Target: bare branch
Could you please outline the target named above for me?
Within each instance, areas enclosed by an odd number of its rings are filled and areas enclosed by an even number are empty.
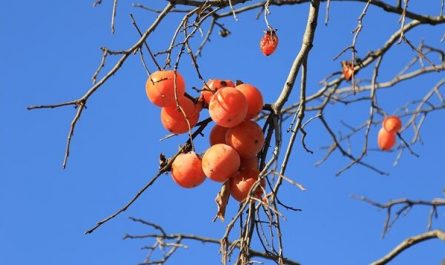
[[[156,59],[153,53],[148,45],[146,41],[144,41],[144,45],[149,53],[152,60],[156,66],[158,70],[161,70],[161,68]],[[132,22],[132,23],[136,29],[139,35],[142,37],[143,34],[136,22],[136,21],[133,15],[131,13],[130,15]],[[141,52],[142,54],[142,49],[139,49]]]
[[[406,239],[397,246],[386,255],[380,259],[370,264],[373,265],[382,265],[386,264],[392,260],[404,251],[414,246],[415,245],[431,239],[435,239],[436,238],[445,241],[445,232],[441,230],[435,230],[427,232],[426,232]]]
[[[372,170],[382,175],[388,175],[388,173],[380,170],[375,167],[370,165],[370,164],[364,162],[355,157],[343,148],[340,144],[335,134],[327,123],[325,119],[321,114],[319,118],[322,122],[322,123],[327,130],[331,136],[335,144],[336,149],[338,149],[342,154],[342,155],[347,157],[358,164],[359,164]],[[340,171],[336,174],[338,175],[344,172],[345,171]]]
[[[132,235],[126,234],[122,239],[138,239],[155,238],[159,238],[163,240],[174,240],[178,239],[184,240],[198,241],[198,242],[214,244],[220,245],[221,244],[220,240],[212,238],[189,234],[154,234],[136,235]],[[267,260],[275,261],[279,260],[277,256],[267,252],[261,252],[253,249],[249,249],[248,252],[250,257],[258,257],[263,258]],[[283,258],[283,264],[294,265],[299,265],[300,263],[287,258]],[[228,244],[236,248],[240,248],[240,244],[228,241]],[[147,264],[154,264],[152,263],[144,263]]]
[[[388,232],[391,227],[399,217],[403,214],[408,212],[412,207],[417,206],[427,206],[433,208],[428,218],[428,229],[431,229],[432,224],[432,220],[437,209],[437,208],[445,206],[445,198],[436,198],[430,201],[420,200],[413,200],[405,198],[398,199],[390,201],[384,204],[379,203],[369,199],[364,196],[353,196],[353,198],[363,201],[371,205],[381,209],[385,209],[387,214],[384,224],[383,232],[383,236]],[[395,210],[396,206],[400,208],[396,212]],[[391,214],[395,211],[394,217]]]
[[[144,193],[150,186],[154,184],[157,179],[163,174],[169,171],[174,160],[178,155],[189,150],[191,146],[191,143],[194,138],[201,133],[210,121],[210,117],[201,124],[198,129],[192,134],[190,139],[184,144],[176,154],[169,159],[167,161],[163,166],[161,163],[161,168],[134,196],[121,208],[109,216],[96,223],[96,225],[85,232],[85,234],[89,234],[93,232],[102,225],[107,222],[113,219],[119,215],[124,212]]]
[[[117,0],[113,0],[112,19],[111,17],[111,31],[114,35],[115,31],[115,19],[117,10],[117,6],[118,2]]]
[[[305,32],[303,38],[302,45],[299,52],[295,58],[290,70],[286,81],[283,87],[279,96],[272,106],[272,108],[276,114],[280,113],[282,108],[288,99],[294,85],[295,80],[299,70],[303,61],[307,56],[309,52],[313,45],[312,43],[315,35],[315,31],[317,26],[317,22],[320,0],[314,0],[311,4],[307,22]]]
[[[91,87],[83,96],[76,100],[56,104],[33,106],[29,106],[28,110],[47,108],[54,108],[66,106],[71,105],[81,105],[75,115],[71,123],[71,126],[68,135],[67,145],[64,159],[63,164],[63,168],[66,168],[70,147],[72,136],[74,134],[75,126],[80,118],[83,109],[87,103],[88,99],[92,95],[111,77],[119,70],[129,56],[139,49],[151,32],[153,32],[155,29],[172,8],[174,6],[169,3],[159,15],[156,19],[152,24],[135,44],[131,47],[122,53],[120,58],[108,73]],[[107,52],[111,53],[110,51]]]

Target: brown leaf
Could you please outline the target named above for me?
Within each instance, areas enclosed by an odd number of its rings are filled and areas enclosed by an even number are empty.
[[[223,223],[224,221],[226,207],[228,203],[230,194],[229,185],[229,181],[226,181],[222,186],[215,199],[216,205],[217,203],[217,209],[218,207],[217,213],[213,220],[213,223],[218,217]]]

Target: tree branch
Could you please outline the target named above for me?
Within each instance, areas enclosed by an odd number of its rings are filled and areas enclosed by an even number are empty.
[[[307,21],[305,32],[303,38],[302,44],[299,52],[295,58],[293,63],[290,69],[289,74],[279,96],[276,101],[272,104],[272,108],[277,115],[280,113],[283,106],[287,101],[292,90],[294,86],[294,83],[304,59],[308,56],[309,52],[313,45],[314,35],[315,37],[315,31],[317,27],[317,23],[319,8],[320,0],[314,0],[311,4]]]
[[[187,240],[196,241],[204,243],[209,243],[219,245],[221,245],[221,241],[218,239],[206,237],[190,234],[166,234],[161,232],[161,233],[146,234],[140,235],[134,235],[126,234],[123,238],[124,240],[129,239],[141,239],[154,238],[157,240],[180,240],[175,242],[177,244],[181,244],[183,240]],[[250,257],[259,257],[268,260],[272,261],[277,262],[279,258],[278,256],[272,253],[268,252],[262,252],[249,248],[248,251]],[[299,265],[300,263],[290,259],[282,257],[283,264],[294,265]],[[153,224],[145,221],[141,219],[131,217],[130,219],[134,221],[146,224],[153,227]],[[240,243],[238,242],[236,243],[228,241],[228,245],[240,249]],[[165,231],[158,224],[155,229]],[[152,262],[145,262],[145,264],[155,264]]]
[[[120,69],[129,56],[139,49],[143,44],[152,31],[153,32],[162,20],[169,12],[174,6],[169,3],[159,15],[149,28],[148,28],[137,42],[133,46],[126,50],[117,54],[122,54],[120,58],[108,73],[91,87],[83,96],[76,100],[64,102],[59,104],[55,104],[34,106],[29,106],[28,110],[48,108],[55,108],[72,105],[80,106],[74,117],[71,124],[67,139],[67,145],[64,158],[63,165],[62,163],[63,168],[66,168],[70,147],[72,136],[74,133],[75,127],[77,123],[81,116],[83,108],[85,108],[88,100],[102,85]],[[101,66],[103,63],[101,61]]]
[[[434,217],[437,217],[437,209],[440,207],[445,207],[445,198],[435,198],[430,201],[422,200],[413,200],[405,198],[398,199],[392,200],[384,204],[374,201],[364,196],[353,196],[353,198],[363,201],[369,204],[378,208],[386,210],[386,218],[384,223],[383,236],[388,232],[391,227],[398,219],[402,214],[406,214],[412,207],[417,206],[425,206],[432,207],[428,219],[428,223],[427,228],[429,231],[432,227],[432,221]],[[401,207],[397,211],[393,209],[397,207]],[[392,215],[394,211],[394,218]]]
[[[178,152],[166,161],[166,163],[161,163],[161,167],[155,176],[152,177],[124,206],[109,216],[96,223],[96,225],[85,232],[85,234],[90,234],[105,223],[113,219],[119,215],[124,212],[144,193],[150,186],[154,184],[157,179],[163,174],[170,171],[172,163],[178,155],[189,150],[190,149],[192,140],[204,130],[204,129],[211,120],[209,118],[199,123],[199,127],[191,136],[189,140],[182,146]]]
[[[445,241],[445,232],[441,230],[435,230],[427,232],[406,239],[397,246],[386,255],[380,259],[370,264],[373,265],[382,265],[386,264],[392,260],[404,251],[414,246],[415,245],[431,239],[435,239],[436,238]]]

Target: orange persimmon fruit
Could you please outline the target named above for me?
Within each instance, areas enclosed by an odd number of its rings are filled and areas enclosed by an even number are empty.
[[[148,98],[151,102],[157,106],[162,107],[171,107],[176,106],[176,98],[180,99],[180,98],[184,97],[185,89],[185,82],[182,76],[179,72],[171,70],[161,70],[152,73],[148,78],[146,82],[146,93]]]
[[[242,92],[237,89],[233,87],[225,87],[218,90],[213,96],[210,101],[209,106],[209,112],[210,116],[215,123],[223,127],[231,128],[241,123],[245,119],[247,112],[248,107],[246,99]]]
[[[227,144],[231,146],[239,153],[240,157],[245,158],[250,158],[255,157],[258,153],[263,147],[265,139],[263,134],[262,129],[258,124],[249,120],[247,120],[232,128],[228,129],[225,140]]]
[[[197,105],[190,99],[187,97],[183,97],[178,100],[179,102],[179,107],[175,106],[169,107],[165,107],[161,109],[161,122],[166,129],[172,133],[179,134],[184,133],[188,131],[195,126],[199,118],[199,112],[201,108]]]
[[[214,145],[220,143],[225,143],[225,135],[228,129],[228,128],[220,126],[216,124],[213,127],[210,132],[209,139],[210,145]]]
[[[186,188],[192,188],[197,186],[201,184],[205,181],[206,177],[202,169],[202,161],[200,157],[196,153],[192,151],[193,152],[179,154],[175,159],[172,164],[171,176],[176,183],[180,186]]]
[[[235,175],[230,179],[230,184],[229,186],[230,192],[233,198],[240,202],[244,201],[247,198],[252,187],[258,179],[259,174],[259,170],[254,168],[249,168],[245,169],[242,169]],[[257,186],[255,191],[253,192],[254,196],[260,198],[263,193],[263,190],[265,186],[265,181],[263,178],[260,182],[259,186]]]
[[[260,91],[254,86],[250,84],[244,83],[237,86],[235,87],[240,90],[246,98],[248,108],[246,116],[246,119],[250,119],[254,118],[259,114],[262,109],[264,104],[263,99],[263,97]]]
[[[402,126],[402,123],[399,117],[394,115],[389,116],[385,117],[382,123],[383,128],[388,132],[393,133],[398,133],[400,130]]]
[[[208,105],[210,101],[216,91],[223,87],[235,87],[235,84],[230,80],[210,79],[209,79],[203,87],[202,92],[201,90],[201,95],[200,99],[206,103]]]
[[[386,151],[390,150],[394,145],[396,140],[396,135],[393,133],[389,132],[383,128],[382,127],[379,131],[378,136],[378,145],[381,150]]]
[[[220,182],[224,182],[234,175],[238,171],[240,164],[240,158],[238,154],[235,149],[228,145],[224,144],[215,144],[208,149],[203,156],[202,161],[202,168],[206,176],[215,181]]]

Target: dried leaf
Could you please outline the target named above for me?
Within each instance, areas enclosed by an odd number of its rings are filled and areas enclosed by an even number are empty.
[[[213,220],[214,222],[218,217],[223,223],[224,221],[226,207],[228,203],[230,194],[229,186],[229,182],[227,180],[222,186],[215,199],[216,205],[217,203],[217,209],[218,207],[217,213]]]

